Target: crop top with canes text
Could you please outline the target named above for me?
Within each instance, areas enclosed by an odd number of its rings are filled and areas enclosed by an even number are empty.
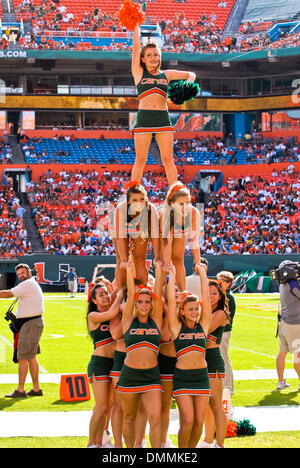
[[[124,227],[126,234],[134,238],[138,237],[149,238],[149,232],[151,232],[151,211],[145,206],[140,213],[133,218],[127,215],[127,220]]]
[[[161,72],[156,75],[152,75],[146,70],[144,70],[142,77],[140,81],[137,86],[138,98],[139,102],[143,98],[155,93],[160,95],[167,99],[168,81],[165,74]]]
[[[219,327],[212,331],[213,332],[208,333],[207,340],[211,342],[219,345],[221,343],[223,334],[225,327],[226,326],[219,326]],[[214,310],[213,313],[215,312]]]
[[[94,349],[98,349],[109,344],[114,342],[110,332],[110,325],[108,321],[106,322],[102,322],[97,329],[93,330],[89,332],[94,344]]]
[[[156,324],[153,319],[149,318],[146,323],[139,322],[138,318],[134,318],[129,328],[124,335],[124,339],[126,347],[126,352],[127,354],[135,350],[143,348],[149,349],[153,351],[158,354],[161,337],[160,332]]]
[[[195,351],[200,353],[205,356],[207,340],[204,332],[200,323],[196,323],[195,328],[190,328],[183,324],[182,324],[180,332],[174,342],[176,353],[177,359],[187,354]]]

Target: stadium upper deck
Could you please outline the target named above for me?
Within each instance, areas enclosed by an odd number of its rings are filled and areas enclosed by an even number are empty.
[[[115,25],[117,28],[122,29],[120,24],[117,20],[117,14],[122,4],[122,0],[102,0],[100,6],[98,0],[86,0],[75,2],[72,0],[64,0],[60,2],[48,2],[44,0],[35,0],[31,2],[14,0],[14,6],[17,12],[19,18],[26,20],[34,16],[36,21],[41,17],[49,26],[52,21],[59,23],[60,28],[64,30],[71,26],[78,26],[78,23],[84,19],[87,20],[83,26],[91,23],[91,16],[95,21],[104,14],[109,27]],[[225,3],[220,0],[186,0],[182,2],[177,2],[174,0],[158,0],[147,2],[147,18],[152,22],[167,21],[168,18],[178,15],[182,15],[188,19],[197,22],[201,16],[205,15],[209,17],[214,14],[214,24],[223,30],[236,0],[227,0]],[[103,24],[97,25],[101,28]]]

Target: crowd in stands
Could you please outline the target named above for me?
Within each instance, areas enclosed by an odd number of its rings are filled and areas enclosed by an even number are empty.
[[[0,240],[0,257],[11,258],[20,255],[31,254],[32,250],[30,242],[27,238],[27,231],[23,222],[23,218],[24,210],[20,204],[20,201],[13,190],[12,181],[9,177],[6,177],[6,185],[0,185],[0,229],[1,233]]]
[[[10,145],[9,145],[7,137],[3,136],[5,137],[0,137],[0,164],[8,164],[13,162],[13,154]]]
[[[273,173],[271,177],[249,176],[243,176],[239,178],[231,179],[216,193],[211,196],[206,207],[205,233],[204,242],[201,248],[202,254],[300,254],[300,191],[299,174],[290,168],[290,173],[286,170],[281,173]]]
[[[114,14],[103,12],[97,7],[94,8],[90,7],[79,16],[58,0],[43,0],[40,4],[36,5],[34,1],[28,0],[25,0],[16,7],[16,13],[19,13],[21,17],[30,18],[32,21],[33,31],[35,34],[41,31],[58,31],[65,30],[70,33],[80,31],[94,31],[109,30],[113,31],[122,30],[122,27],[118,19],[117,10]]]
[[[229,179],[219,191],[211,193],[205,207],[205,226],[204,239],[201,249],[202,254],[257,254],[300,253],[300,191],[299,174],[292,165],[280,173],[273,172],[270,177],[246,176]],[[31,207],[46,251],[58,255],[76,254],[81,255],[114,255],[114,249],[108,229],[110,220],[109,213],[124,194],[124,185],[129,179],[129,174],[124,171],[105,172],[100,178],[96,170],[72,172],[63,171],[55,175],[49,170],[38,179],[27,185],[27,192]],[[149,172],[144,175],[143,182],[151,201],[158,206],[164,201],[168,187],[164,173]],[[197,203],[199,191],[199,179],[196,178],[190,186],[192,203]],[[191,254],[190,245],[186,246],[186,254]]]
[[[198,164],[213,165],[250,164],[295,161],[300,161],[300,144],[293,139],[286,141],[282,138],[274,139],[265,138],[259,133],[253,132],[249,141],[246,137],[244,141],[235,146],[233,138],[229,136],[225,138],[217,137],[199,137],[197,136],[193,139],[176,139],[174,142],[174,159],[176,164],[180,166]],[[21,140],[22,148],[24,153],[25,161],[32,163],[60,163],[62,157],[68,156],[72,157],[72,145],[67,150],[65,145],[59,146],[51,153],[48,147],[43,147],[43,138],[29,138],[25,135]],[[127,164],[128,162],[125,157],[128,152],[134,151],[134,147],[128,145],[128,140],[124,140],[124,146],[115,146],[111,151],[109,163]],[[101,147],[93,148],[93,156],[85,157],[83,150],[90,147],[93,140],[91,139],[89,144],[89,140],[84,140],[78,147],[83,149],[78,163],[97,163],[97,156],[101,157]],[[60,135],[58,132],[53,138],[57,143],[78,140],[73,132],[69,135]],[[38,148],[35,147],[35,143],[39,143]],[[100,154],[95,154],[96,150]]]
[[[33,215],[46,251],[58,255],[74,254],[79,255],[114,255],[114,249],[108,230],[110,220],[109,215],[116,205],[120,197],[124,195],[124,186],[129,177],[127,171],[115,171],[110,173],[107,169],[100,178],[96,170],[72,172],[63,170],[58,174],[52,174],[50,170],[38,179],[27,185],[27,192]],[[147,189],[151,202],[161,203],[167,193],[167,181],[163,174],[147,172],[143,179],[143,183]]]
[[[15,10],[22,16],[29,16],[32,20],[32,31],[23,36],[14,37],[12,42],[7,36],[5,40],[4,48],[8,47],[17,41],[22,48],[39,49],[61,49],[65,50],[82,49],[95,49],[113,51],[117,50],[130,51],[132,46],[127,42],[113,40],[110,45],[95,45],[85,39],[94,33],[103,31],[118,32],[126,31],[119,22],[117,14],[106,13],[97,8],[88,8],[80,18],[58,0],[43,0],[40,6],[29,0],[24,0]],[[216,11],[211,14],[203,14],[200,18],[195,20],[187,19],[184,13],[179,10],[173,18],[165,18],[160,23],[163,32],[164,40],[163,52],[211,53],[225,53],[284,47],[283,48],[300,46],[300,33],[292,34],[282,33],[277,42],[271,42],[269,35],[265,31],[255,34],[250,24],[245,24],[237,35],[224,37],[222,29],[218,23],[218,10],[224,9],[223,2],[220,2]],[[51,31],[62,31],[62,35],[67,39],[62,40],[61,37],[51,37]],[[78,42],[71,38],[80,34],[86,38]]]
[[[246,137],[244,141],[235,146],[232,137],[223,138],[219,137],[196,137],[193,139],[179,139],[174,141],[174,150],[176,163],[181,165],[190,164],[194,164],[194,159],[193,155],[199,152],[208,154],[204,164],[208,165],[213,163],[217,165],[221,165],[238,164],[237,158],[237,154],[242,154],[246,155],[245,163],[265,163],[295,161],[300,161],[300,145],[293,139],[286,141],[282,138],[274,139],[266,138],[261,134],[253,132],[248,141]],[[213,153],[213,162],[209,157]]]

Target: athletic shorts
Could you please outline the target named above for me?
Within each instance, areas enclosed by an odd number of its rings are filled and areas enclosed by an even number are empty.
[[[281,320],[279,324],[279,329],[278,334],[280,342],[280,351],[294,353],[300,353],[300,324],[289,324],[282,320]]]
[[[126,352],[115,351],[113,366],[110,372],[110,377],[120,377],[122,366],[123,368],[124,361],[126,357]]]
[[[17,356],[17,360],[26,360],[34,358],[38,354],[40,354],[40,348],[39,344],[41,336],[43,331],[44,325],[43,317],[40,316],[35,319],[29,320],[23,324],[20,330],[18,339]]]
[[[102,382],[111,382],[110,372],[113,366],[114,359],[112,358],[103,357],[95,355],[92,355],[87,369],[88,381],[90,384],[92,381],[92,376],[94,381],[101,383]]]
[[[186,395],[197,396],[210,396],[211,392],[208,373],[208,368],[195,369],[191,369],[185,370],[175,367],[174,371],[173,382],[173,392],[172,396],[174,397]]]
[[[173,381],[173,377],[175,366],[177,361],[177,357],[170,357],[159,353],[158,356],[158,364],[160,372],[160,380],[163,381]]]
[[[160,380],[160,374],[158,366],[148,369],[137,369],[129,367],[124,364],[122,368],[120,377],[118,382],[117,387],[118,392],[125,394],[126,393],[143,393],[154,390],[158,390],[163,391],[163,389]]]
[[[156,133],[173,132],[175,131],[171,124],[169,115],[169,111],[155,110],[139,110],[137,114],[137,119],[136,124],[133,130],[133,134],[144,133],[151,133],[155,134]]]
[[[219,378],[224,379],[225,379],[226,376],[225,371],[225,363],[220,350],[219,348],[208,348],[210,349],[206,349],[206,354],[205,358],[207,363],[209,378],[216,378],[217,373],[218,371]]]

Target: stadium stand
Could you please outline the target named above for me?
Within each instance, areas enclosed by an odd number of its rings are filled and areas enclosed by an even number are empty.
[[[9,258],[13,258],[18,256],[32,253],[31,244],[27,237],[27,231],[23,222],[23,210],[20,204],[20,199],[16,196],[9,179],[7,185],[0,185],[0,228],[1,232],[0,245],[0,257]]]
[[[13,162],[13,155],[11,147],[8,142],[7,138],[3,137],[1,138],[0,139],[0,164],[9,164]]]
[[[175,162],[180,165],[186,164],[205,165],[253,164],[269,162],[299,161],[300,148],[298,144],[291,141],[286,143],[283,139],[278,138],[277,140],[265,139],[258,135],[253,140],[234,146],[222,138],[198,137],[194,139],[177,139],[174,144]],[[24,139],[22,145],[26,163],[30,164],[41,163],[56,163],[77,164],[82,163],[111,164],[115,163],[124,164],[133,164],[135,159],[133,139],[106,139],[76,138],[74,134],[64,136],[56,134],[55,138],[48,138]],[[153,156],[150,152],[147,160],[147,164],[157,164]]]
[[[210,199],[206,208],[205,236],[201,251],[207,254],[281,254],[300,253],[299,212],[300,205],[299,176],[291,166],[289,175],[287,169],[278,174],[274,169],[272,176],[268,177],[242,175],[236,178],[229,178],[226,184],[215,194]]]
[[[50,172],[44,174],[36,181],[31,182],[27,187],[28,197],[46,252],[61,254],[94,255],[98,254],[105,255],[114,254],[112,242],[108,232],[109,218],[107,214],[109,207],[114,208],[124,192],[123,188],[129,177],[128,173],[119,171],[110,174],[107,170],[99,180],[97,170],[93,170],[85,172],[79,171],[63,171],[54,175]],[[165,177],[160,173],[146,173],[143,181],[152,201],[161,202],[166,193],[167,185]]]
[[[162,50],[166,52],[188,52],[215,53],[215,54],[283,47],[288,48],[300,45],[300,26],[295,28],[296,23],[292,24],[291,28],[280,34],[270,34],[266,31],[273,25],[273,20],[262,20],[257,17],[259,10],[255,7],[250,20],[245,21],[240,27],[240,31],[223,37],[223,32],[235,4],[237,0],[224,1],[186,0],[181,2],[173,0],[147,1],[147,21],[154,23],[159,22],[163,33],[164,42]],[[131,40],[130,36],[120,23],[116,15],[123,1],[119,0],[110,1],[106,0],[99,6],[95,0],[75,3],[70,0],[65,0],[61,2],[51,2],[39,0],[32,2],[13,0],[17,19],[31,25],[25,34],[17,35],[16,38],[2,37],[3,48],[13,48],[16,44],[22,48],[29,49],[89,50],[93,49],[108,51],[131,51]]]
[[[229,178],[225,185],[216,193],[212,193],[206,207],[205,239],[200,251],[204,254],[255,254],[300,253],[300,235],[299,231],[300,215],[300,191],[299,174],[292,165],[278,174],[275,169],[270,177],[252,176],[239,176],[235,178]],[[112,172],[107,171],[99,180],[97,171],[93,169],[87,172],[79,171],[63,171],[58,174],[53,174],[49,171],[27,185],[27,192],[31,207],[46,251],[58,255],[74,254],[79,255],[107,255],[115,253],[108,233],[109,217],[109,207],[114,207],[119,199],[124,194],[123,187],[130,175],[124,171]],[[161,204],[166,195],[167,185],[165,177],[161,174],[147,172],[143,178],[143,182],[148,192],[149,198],[153,203]],[[198,191],[196,178],[191,185],[193,202],[197,202]],[[188,245],[185,254],[191,253]]]
[[[197,167],[224,166],[239,165],[240,176],[227,180],[224,186],[211,196],[206,207],[207,223],[205,238],[201,251],[207,254],[299,253],[299,182],[295,179],[300,175],[292,170],[293,162],[300,161],[299,126],[298,116],[291,118],[286,110],[276,113],[276,97],[273,110],[259,120],[257,111],[255,126],[268,119],[272,136],[267,137],[262,134],[240,135],[237,141],[228,137],[226,123],[224,127],[226,138],[202,136],[205,130],[212,135],[215,128],[201,126],[202,134],[195,138],[177,136],[174,145],[174,155],[179,171],[188,166],[194,176]],[[108,232],[108,217],[104,212],[105,202],[114,204],[123,193],[123,187],[130,175],[121,168],[131,168],[135,158],[133,139],[106,137],[102,139],[77,137],[77,123],[83,120],[75,118],[69,135],[60,135],[60,125],[55,136],[22,139],[21,144],[26,164],[38,167],[36,174],[44,170],[44,165],[54,163],[68,166],[58,174],[53,175],[56,165],[40,177],[35,176],[27,186],[27,193],[44,251],[58,255],[102,255],[115,254]],[[273,24],[273,16],[260,18],[257,11],[251,20],[245,20],[233,36],[224,36],[223,32],[236,0],[155,0],[147,2],[147,21],[160,23],[164,39],[163,51],[172,52],[220,54],[265,49],[300,47],[300,31],[295,29],[278,31],[271,38],[268,32]],[[5,32],[2,41],[2,48],[18,47],[30,49],[113,50],[131,50],[129,38],[116,17],[123,0],[85,0],[79,3],[68,0],[13,0],[17,19],[26,23],[28,32],[12,41]],[[20,203],[10,187],[2,186],[1,227],[5,232],[13,231],[15,238],[1,239],[0,255],[8,257],[31,252],[31,246],[26,239],[24,223],[17,213]],[[143,181],[153,202],[160,204],[166,195],[166,179],[161,175],[147,173]],[[286,172],[268,177],[261,175],[245,177],[242,166],[252,164],[253,173],[259,174],[261,163],[286,162]],[[27,83],[26,92],[34,99],[39,94],[64,94],[56,83],[51,91],[42,83],[40,87],[26,76]],[[198,117],[192,113],[188,120],[179,112],[177,131],[199,131]],[[72,88],[72,73],[62,68],[56,74],[66,74],[66,94],[88,94],[90,91]],[[0,146],[0,164],[13,163],[11,148],[2,142]],[[288,95],[293,76],[286,79],[289,84],[288,92],[286,83],[278,84],[270,79],[270,91]],[[25,65],[34,76],[40,73],[40,60],[30,58]],[[206,84],[218,76],[208,66],[204,74],[196,75]],[[194,204],[199,198],[197,177],[190,185]],[[234,83],[228,90],[228,97],[248,97],[237,91]],[[104,176],[99,177],[96,164],[104,164],[108,169]],[[253,62],[245,64],[245,76],[251,77]],[[149,152],[147,164],[157,164],[154,153]],[[110,164],[120,164],[120,171],[111,173]],[[208,96],[217,94],[211,84]],[[129,78],[123,70],[122,85]],[[87,164],[91,165],[89,171],[79,169]],[[41,113],[47,108],[47,95],[45,101]],[[270,72],[258,70],[257,76]],[[260,91],[254,91],[253,83],[253,95],[260,96]],[[7,205],[11,211],[6,218]],[[245,80],[243,86],[252,85]],[[123,112],[125,122],[129,116]],[[108,71],[113,78],[114,71]],[[83,112],[88,112],[83,105]]]
[[[73,140],[68,140],[68,137],[62,137],[61,140],[57,134],[57,137],[51,138],[39,139],[39,144],[29,139],[28,143],[23,144],[23,149],[25,156],[26,163],[56,162],[77,164],[78,163],[110,163],[119,162],[123,164],[133,164],[135,159],[134,148],[134,144],[132,139],[104,139],[102,142],[98,139],[91,139],[77,138]],[[153,157],[150,153],[148,159],[148,164],[155,164]]]
[[[299,4],[298,0],[290,0],[287,2],[282,1],[266,0],[249,0],[249,2],[245,14],[244,21],[254,22],[260,20],[265,21],[272,20],[276,20],[286,18],[293,18],[295,14],[299,11]]]
[[[117,14],[122,2],[121,0],[102,0],[100,6],[98,0],[91,0],[79,2],[75,2],[71,0],[64,0],[61,3],[55,2],[50,3],[39,0],[32,2],[25,1],[21,4],[18,0],[14,0],[14,5],[17,12],[17,18],[27,19],[34,17],[33,24],[38,26],[43,22],[43,29],[67,30],[68,27],[74,27],[85,30],[87,28],[93,30],[117,30],[121,31],[122,27],[118,21]],[[168,17],[184,17],[188,20],[198,21],[199,17],[215,17],[215,22],[217,26],[223,29],[227,21],[235,0],[227,0],[225,3],[218,0],[206,1],[208,0],[187,0],[184,2],[177,2],[174,0],[161,0],[158,2],[147,1],[147,15],[153,22],[167,20],[166,15],[168,11]],[[218,5],[226,3],[226,7],[218,7]]]

